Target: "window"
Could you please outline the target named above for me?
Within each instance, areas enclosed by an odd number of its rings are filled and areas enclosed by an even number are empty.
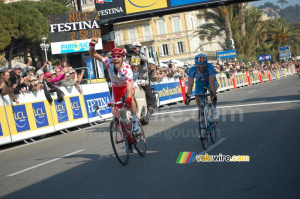
[[[154,46],[148,46],[147,49],[148,47],[149,58],[153,58],[153,55],[155,58],[155,50]]]
[[[122,40],[123,40],[122,37],[122,31],[119,29],[115,30],[114,31],[115,37],[115,41],[117,45],[123,45]]]
[[[137,41],[137,33],[136,28],[132,26],[133,27],[129,27],[128,30],[129,43],[132,43]]]
[[[143,24],[143,29],[144,41],[148,41],[153,40],[151,28],[150,24],[145,24],[144,26]]]
[[[175,54],[179,54],[186,53],[186,51],[185,42],[183,41],[178,41],[180,42],[175,42],[174,44]]]
[[[81,0],[81,5],[87,4],[88,3],[87,0]]]
[[[167,34],[165,23],[166,22],[162,19],[158,19],[160,20],[157,20],[158,32],[159,35]]]
[[[180,18],[181,17],[177,16],[172,18],[173,28],[174,33],[177,32],[181,32],[181,25]]]
[[[159,46],[160,56],[167,56],[171,55],[170,45],[168,44],[162,44]]]

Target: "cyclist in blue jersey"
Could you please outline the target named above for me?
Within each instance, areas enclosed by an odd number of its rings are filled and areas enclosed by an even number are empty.
[[[209,90],[212,94],[211,99],[212,105],[212,116],[214,121],[218,121],[217,101],[217,97],[216,93],[218,86],[218,84],[215,75],[214,67],[212,64],[208,63],[207,56],[204,54],[198,54],[195,58],[195,64],[189,69],[188,80],[188,90],[186,96],[185,105],[189,105],[191,98],[192,89],[194,85],[194,79],[196,79],[196,83],[195,94],[202,94],[206,93],[206,91],[205,87],[209,89]],[[200,97],[196,97],[196,102],[199,110],[201,105],[200,101]],[[205,128],[204,119],[204,117],[201,117],[201,128]],[[205,116],[204,115],[202,110],[201,116]]]

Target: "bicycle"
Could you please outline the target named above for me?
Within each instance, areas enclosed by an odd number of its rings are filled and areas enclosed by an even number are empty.
[[[139,128],[137,131],[133,131],[131,111],[126,108],[125,98],[123,97],[121,101],[116,102],[112,102],[106,105],[107,106],[96,107],[96,111],[101,118],[100,109],[107,107],[112,107],[112,110],[114,117],[110,124],[110,135],[112,147],[118,161],[123,165],[127,165],[129,160],[129,152],[132,153],[132,146],[133,144],[138,153],[142,157],[146,155],[146,140],[144,132],[141,124],[138,118]],[[122,103],[122,106],[116,106]]]
[[[198,115],[199,121],[199,129],[200,139],[204,150],[206,150],[208,146],[208,135],[209,133],[212,143],[215,143],[217,140],[216,126],[217,122],[212,120],[212,104],[209,102],[208,101],[207,97],[211,95],[211,93],[206,93],[204,94],[196,94],[195,97],[200,97],[201,103]],[[202,130],[200,123],[201,125],[201,112],[204,112],[205,130],[205,138],[201,133],[201,128]]]

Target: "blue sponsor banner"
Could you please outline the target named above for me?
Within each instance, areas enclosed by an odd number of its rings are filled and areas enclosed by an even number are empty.
[[[37,128],[46,127],[44,126],[49,126],[48,120],[45,108],[44,102],[40,102],[36,103],[32,103],[32,106],[35,119],[37,127]]]
[[[0,136],[3,136],[3,132],[2,127],[0,122]]]
[[[100,107],[100,106],[104,106],[111,102],[111,98],[109,93],[108,91],[106,92],[98,93],[86,95],[84,95],[84,99],[88,116],[88,118],[90,118],[99,117],[95,109],[95,104]],[[102,109],[101,108],[100,113],[102,115],[109,114],[111,113],[111,109],[110,107],[106,107]]]
[[[168,88],[168,83],[161,83],[163,84],[159,84],[153,85],[154,89],[154,91],[156,91],[159,95],[159,101],[162,102],[160,101],[170,100],[170,98]]]
[[[30,130],[30,128],[27,114],[25,105],[17,105],[19,106],[14,106],[12,107],[13,111],[13,114],[17,131],[17,132],[21,132]]]
[[[95,79],[95,76],[93,66],[93,61],[90,57],[89,59],[86,59],[86,65],[87,69],[88,79]]]
[[[59,123],[69,121],[68,115],[65,103],[65,100],[61,101],[63,102],[58,102],[57,98],[55,101],[54,99],[55,103],[55,107],[58,119],[58,121]]]
[[[260,61],[264,61],[271,60],[271,55],[261,55],[259,56],[258,57],[259,62]]]
[[[170,99],[173,99],[178,98],[183,96],[182,93],[181,87],[180,86],[180,82],[171,82],[173,83],[168,83],[168,88]]]
[[[171,6],[177,6],[190,4],[199,3],[211,1],[212,0],[170,0],[171,4]]]
[[[235,48],[234,50],[222,51],[217,52],[217,55],[218,59],[225,59],[238,57],[237,56]]]
[[[73,117],[74,119],[78,119],[83,117],[82,112],[80,101],[78,96],[74,96],[76,97],[70,97],[71,106],[72,114],[73,112]]]

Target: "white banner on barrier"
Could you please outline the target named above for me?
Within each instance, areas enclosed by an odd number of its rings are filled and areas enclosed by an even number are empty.
[[[103,82],[103,83],[90,84],[86,85],[82,85],[82,89],[84,97],[85,107],[86,105],[86,110],[89,122],[92,122],[101,120],[111,118],[112,116],[111,108],[108,107],[101,110],[100,111],[101,116],[102,114],[102,118],[99,117],[97,113],[95,108],[95,104],[97,104],[97,106],[104,106],[111,102],[111,98],[107,82]]]

